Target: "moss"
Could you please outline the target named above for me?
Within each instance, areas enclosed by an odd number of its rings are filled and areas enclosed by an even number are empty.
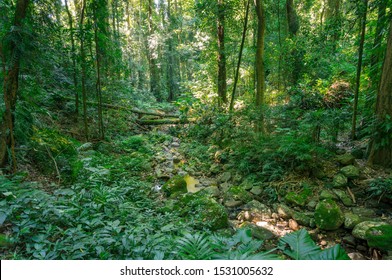
[[[13,244],[12,243],[8,238],[6,235],[2,234],[0,234],[0,248],[4,248],[9,247]]]
[[[240,201],[244,203],[247,203],[253,200],[253,196],[241,186],[231,186],[225,194],[225,200],[236,201]]]
[[[285,197],[286,202],[296,206],[301,206],[301,207],[305,206],[311,194],[311,190],[308,188],[304,188],[300,193],[292,192],[288,192]]]
[[[318,203],[315,210],[315,222],[317,227],[324,230],[335,230],[339,228],[344,222],[344,215],[339,206],[333,200],[327,199]]]
[[[166,195],[170,196],[177,193],[187,193],[187,185],[185,180],[183,176],[177,175],[170,179],[163,185],[162,190],[164,191]]]
[[[369,247],[382,249],[387,251],[392,250],[392,225],[383,225],[379,226],[370,228],[366,231],[366,238]]]

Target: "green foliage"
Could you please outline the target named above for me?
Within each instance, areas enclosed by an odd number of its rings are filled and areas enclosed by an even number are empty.
[[[376,178],[370,182],[369,187],[367,190],[369,197],[377,197],[380,201],[383,197],[392,198],[392,178]]]
[[[298,260],[349,260],[348,256],[342,248],[338,245],[322,250],[318,247],[307,232],[306,230],[300,229],[281,238],[279,242],[279,248],[287,255],[293,259]]]

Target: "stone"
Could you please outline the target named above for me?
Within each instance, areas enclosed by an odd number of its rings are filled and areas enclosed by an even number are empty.
[[[175,148],[177,148],[181,145],[177,142],[172,142],[171,146]]]
[[[89,142],[87,142],[81,145],[81,146],[77,148],[78,152],[88,151],[89,150],[93,149],[93,143]]]
[[[172,161],[173,161],[174,164],[179,164],[181,161],[182,160],[178,157],[173,157]]]
[[[262,195],[263,189],[261,186],[257,186],[253,187],[250,191],[253,195],[259,196],[261,193]]]
[[[351,235],[347,235],[342,238],[343,243],[348,244],[354,246],[356,245],[356,241],[354,237]]]
[[[322,190],[320,194],[319,199],[322,200],[327,199],[338,200],[338,196],[337,198],[336,194],[329,190]]]
[[[224,203],[225,207],[232,208],[238,207],[244,204],[243,203],[243,202],[239,200],[231,200],[227,201]]]
[[[293,211],[293,213],[292,218],[298,222],[298,224],[306,226],[310,226],[311,224],[312,217],[314,216],[314,213],[310,212],[306,213],[302,213],[297,211]]]
[[[291,208],[284,204],[277,204],[275,207],[277,212],[281,218],[286,219],[291,218],[293,213],[293,210]]]
[[[348,182],[348,178],[342,174],[340,173],[339,173],[333,177],[333,183],[332,183],[334,188],[339,188],[344,187],[346,186]]]
[[[229,200],[242,201],[243,203],[247,203],[251,201],[253,199],[252,194],[243,189],[241,186],[231,186],[224,194],[224,199],[228,201]]]
[[[357,167],[353,165],[349,165],[342,168],[341,168],[340,172],[346,177],[351,179],[359,177],[360,171],[361,170]]]
[[[220,172],[220,168],[219,164],[212,164],[209,170],[210,173],[214,174],[218,174]]]
[[[358,207],[353,207],[352,210],[352,212],[362,218],[373,218],[377,216],[373,209]]]
[[[368,221],[363,221],[355,226],[352,232],[352,234],[355,238],[359,239],[366,240],[366,233],[369,229],[380,226],[384,225],[388,225],[388,224],[384,222]]]
[[[219,178],[219,182],[228,182],[231,178],[232,176],[230,172],[224,172],[224,174],[223,172]]]
[[[306,188],[299,192],[300,193],[292,192],[288,192],[285,197],[286,202],[295,206],[299,206],[301,207],[305,206],[311,194],[311,190],[307,188]]]
[[[204,191],[213,197],[218,198],[220,196],[220,192],[218,187],[216,186],[210,186],[205,188],[204,187]]]
[[[241,224],[240,228],[248,228],[252,231],[251,232],[253,238],[265,241],[266,240],[272,239],[276,237],[273,232],[263,227],[261,227],[249,222],[243,222],[245,223]]]
[[[376,248],[386,251],[392,250],[392,225],[387,224],[389,225],[381,225],[376,227],[372,227],[367,230],[365,236],[369,247]]]
[[[307,205],[308,210],[314,210],[317,204],[317,201],[315,200],[310,200]]]
[[[272,212],[270,208],[264,204],[256,200],[252,200],[245,205],[244,204],[243,209],[248,210],[254,215],[258,215],[263,217],[261,218],[270,218],[272,214]]]
[[[184,177],[179,175],[175,175],[177,176],[174,176],[170,179],[163,185],[162,189],[166,194],[166,195],[170,196],[176,193],[187,193],[187,184]]]
[[[344,214],[344,219],[345,217],[344,223],[344,227],[347,229],[352,229],[358,224],[361,222],[361,218],[358,215],[348,212]]]
[[[346,192],[342,190],[337,189],[333,191],[345,206],[350,207],[354,205],[354,204],[351,198]]]
[[[348,253],[349,258],[352,260],[367,260],[361,253],[357,252],[351,252],[353,253]]]
[[[319,202],[316,207],[314,216],[316,225],[319,228],[323,230],[335,230],[339,228],[344,222],[344,215],[339,206],[332,200],[328,199]]]
[[[295,231],[299,230],[299,226],[297,222],[293,219],[290,219],[289,222],[289,228],[294,231]]]
[[[352,165],[354,163],[355,159],[356,158],[352,155],[348,153],[344,153],[346,154],[338,155],[336,159],[337,159],[338,162],[344,166],[348,165]]]
[[[229,189],[231,186],[232,185],[227,182],[220,184],[220,187],[223,193],[226,193]]]

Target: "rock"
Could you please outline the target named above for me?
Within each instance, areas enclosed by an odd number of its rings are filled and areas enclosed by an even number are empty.
[[[365,221],[356,225],[353,230],[352,233],[353,236],[358,239],[366,240],[366,233],[369,229],[380,226],[384,225],[388,225],[388,224],[384,222],[369,221]]]
[[[312,217],[314,216],[314,213],[310,212],[306,213],[296,212],[298,211],[293,211],[293,213],[292,218],[298,222],[298,224],[306,226],[310,226],[311,224]]]
[[[212,164],[209,170],[210,173],[213,174],[218,174],[220,172],[220,168],[219,164]]]
[[[263,192],[263,188],[260,186],[256,186],[254,187],[249,191],[254,195],[258,196]]]
[[[293,230],[294,231],[295,231],[299,230],[299,226],[297,222],[293,219],[290,219],[289,222],[289,228]]]
[[[261,216],[261,219],[270,218],[272,214],[272,212],[270,208],[264,204],[256,200],[252,200],[245,205],[244,204],[243,209],[247,210],[251,212],[253,216]]]
[[[372,218],[376,217],[376,213],[371,209],[359,207],[354,207],[353,209],[352,207],[352,212],[362,218]]]
[[[251,201],[253,198],[251,194],[245,190],[240,186],[232,186],[226,191],[224,195],[224,199],[228,201],[229,200],[242,201],[243,203],[247,203]]]
[[[335,230],[339,228],[344,222],[344,215],[339,206],[332,200],[323,200],[318,203],[316,207],[314,216],[315,218],[315,222],[317,227],[323,230]]]
[[[339,198],[345,206],[350,207],[354,205],[354,204],[351,198],[345,191],[336,189],[334,192]]]
[[[286,219],[291,218],[293,213],[293,210],[286,205],[284,204],[279,204],[275,206],[277,212],[281,218]]]
[[[347,185],[348,181],[347,177],[340,173],[339,173],[333,177],[333,183],[332,183],[334,188],[338,188],[345,187]]]
[[[308,202],[307,207],[309,210],[314,210],[317,204],[317,201],[316,200],[312,200]]]
[[[347,229],[352,229],[358,224],[361,222],[361,218],[358,215],[351,213],[348,212],[344,214],[345,219],[344,222],[344,227]]]
[[[87,151],[93,149],[93,143],[89,142],[87,142],[81,145],[81,146],[77,148],[77,151],[80,152]]]
[[[353,253],[348,253],[349,258],[352,260],[367,260],[361,253],[357,252],[351,252]]]
[[[181,145],[177,142],[172,142],[171,146],[175,148],[177,148]]]
[[[219,178],[219,182],[228,182],[231,178],[232,176],[230,172],[224,172],[224,174],[223,172]]]
[[[320,243],[321,246],[327,246],[327,244],[328,244],[326,240],[322,240]]]
[[[181,159],[178,157],[173,157],[172,161],[173,161],[174,164],[177,164],[181,162]]]
[[[354,237],[351,235],[347,235],[342,238],[343,243],[344,243],[354,246],[356,245],[356,241]]]
[[[229,189],[231,186],[232,185],[227,182],[220,184],[220,187],[223,193],[226,193]]]
[[[275,238],[275,236],[272,232],[267,229],[248,222],[244,222],[240,227],[241,228],[249,228],[251,231],[252,237],[263,241]]]
[[[216,186],[210,186],[205,188],[204,187],[204,191],[211,196],[216,198],[220,196],[220,192],[218,187]]]
[[[170,196],[176,193],[187,193],[187,184],[184,177],[179,175],[176,175],[170,179],[163,185],[162,189],[166,194],[166,195]]]
[[[344,166],[348,165],[352,165],[354,163],[355,159],[356,158],[352,155],[348,153],[344,153],[346,154],[338,155],[336,159],[337,159],[338,162]]]
[[[336,194],[329,190],[322,190],[319,197],[320,200],[329,199],[334,200],[338,200],[338,196],[337,198]]]
[[[233,208],[238,207],[244,204],[243,203],[243,202],[239,200],[229,200],[224,203],[225,207],[229,208]]]
[[[208,228],[214,230],[225,228],[228,226],[228,214],[226,211],[225,207],[218,203],[217,201],[210,197],[206,197],[203,193],[200,192],[196,193],[189,193],[183,196],[181,200],[182,206],[181,210],[184,217],[188,217],[192,220],[192,224],[196,225],[200,228]]]
[[[392,250],[392,225],[387,224],[389,225],[381,225],[376,227],[372,227],[367,230],[365,236],[369,247],[376,248],[386,251]]]
[[[307,188],[304,188],[300,193],[292,192],[288,192],[285,197],[286,202],[291,204],[295,206],[299,206],[301,207],[305,206],[307,201],[309,198],[311,194],[311,190]]]
[[[346,177],[351,179],[359,177],[360,171],[361,170],[357,167],[353,165],[349,165],[342,168],[341,168],[340,172]]]

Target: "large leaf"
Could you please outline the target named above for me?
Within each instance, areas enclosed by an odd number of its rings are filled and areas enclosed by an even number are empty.
[[[305,260],[309,259],[309,256],[319,252],[321,250],[315,243],[311,238],[307,231],[302,229],[286,235],[280,239],[278,247],[287,255],[296,260]]]
[[[299,260],[348,260],[350,259],[344,250],[338,245],[323,250],[315,244],[306,230],[302,229],[301,230],[291,233],[287,235],[280,239],[279,244],[279,248],[287,255],[294,259]]]

